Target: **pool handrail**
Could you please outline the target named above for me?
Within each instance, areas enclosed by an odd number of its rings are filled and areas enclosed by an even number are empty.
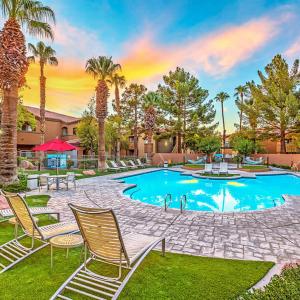
[[[168,195],[167,193],[164,199],[164,209],[166,213],[167,209],[169,206],[172,200],[172,196],[169,192]],[[169,197],[169,201],[167,204],[167,200]]]
[[[180,211],[182,214],[184,209],[185,209],[187,202],[187,198],[185,194],[181,196],[180,199]]]

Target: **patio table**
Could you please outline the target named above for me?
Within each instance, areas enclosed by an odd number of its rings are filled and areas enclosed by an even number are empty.
[[[60,190],[59,189],[60,182],[62,182],[67,179],[68,175],[50,175],[48,176],[47,177],[47,189],[49,189],[49,180],[52,179],[53,179],[54,182],[55,180],[56,186],[56,190]]]

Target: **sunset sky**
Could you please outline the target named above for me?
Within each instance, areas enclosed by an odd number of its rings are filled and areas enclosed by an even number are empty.
[[[184,67],[198,78],[202,87],[208,89],[211,99],[220,91],[228,92],[232,97],[225,105],[226,121],[229,131],[233,130],[233,125],[237,120],[237,112],[234,106],[234,87],[252,79],[257,80],[257,70],[262,68],[278,53],[282,53],[289,63],[300,56],[300,1],[266,1],[260,0],[220,1],[139,1],[129,0],[125,1],[77,0],[41,0],[46,4],[53,8],[57,17],[54,42],[47,41],[57,52],[59,66],[46,68],[47,84],[47,109],[63,113],[79,116],[90,98],[94,94],[95,80],[84,72],[86,59],[100,55],[112,56],[114,61],[120,63],[128,82],[144,83],[150,90],[154,90],[164,74],[178,66]],[[27,82],[30,88],[23,91],[25,105],[39,106],[39,67],[32,64],[27,75]],[[217,120],[220,121],[220,110],[217,104]],[[28,36],[27,41],[37,42]]]

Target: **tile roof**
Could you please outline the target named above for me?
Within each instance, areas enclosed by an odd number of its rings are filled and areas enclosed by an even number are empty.
[[[64,123],[71,123],[76,122],[80,120],[80,118],[69,116],[62,114],[46,110],[45,115],[46,119],[56,120],[60,121]],[[39,118],[40,116],[40,109],[35,107],[27,106],[25,106],[27,110]]]

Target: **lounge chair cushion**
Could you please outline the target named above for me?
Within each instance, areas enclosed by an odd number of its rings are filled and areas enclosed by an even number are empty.
[[[4,196],[0,195],[0,210],[9,209],[9,205],[6,200]]]
[[[59,222],[61,223],[57,223],[45,226],[39,227],[39,229],[42,235],[43,235],[43,239],[47,240],[48,239],[55,236],[69,233],[79,231],[77,223],[73,222]]]
[[[156,242],[159,238],[154,236],[151,236],[140,234],[135,233],[131,233],[124,236],[123,235],[123,240],[130,262],[130,264],[134,263],[144,252],[150,245]]]

